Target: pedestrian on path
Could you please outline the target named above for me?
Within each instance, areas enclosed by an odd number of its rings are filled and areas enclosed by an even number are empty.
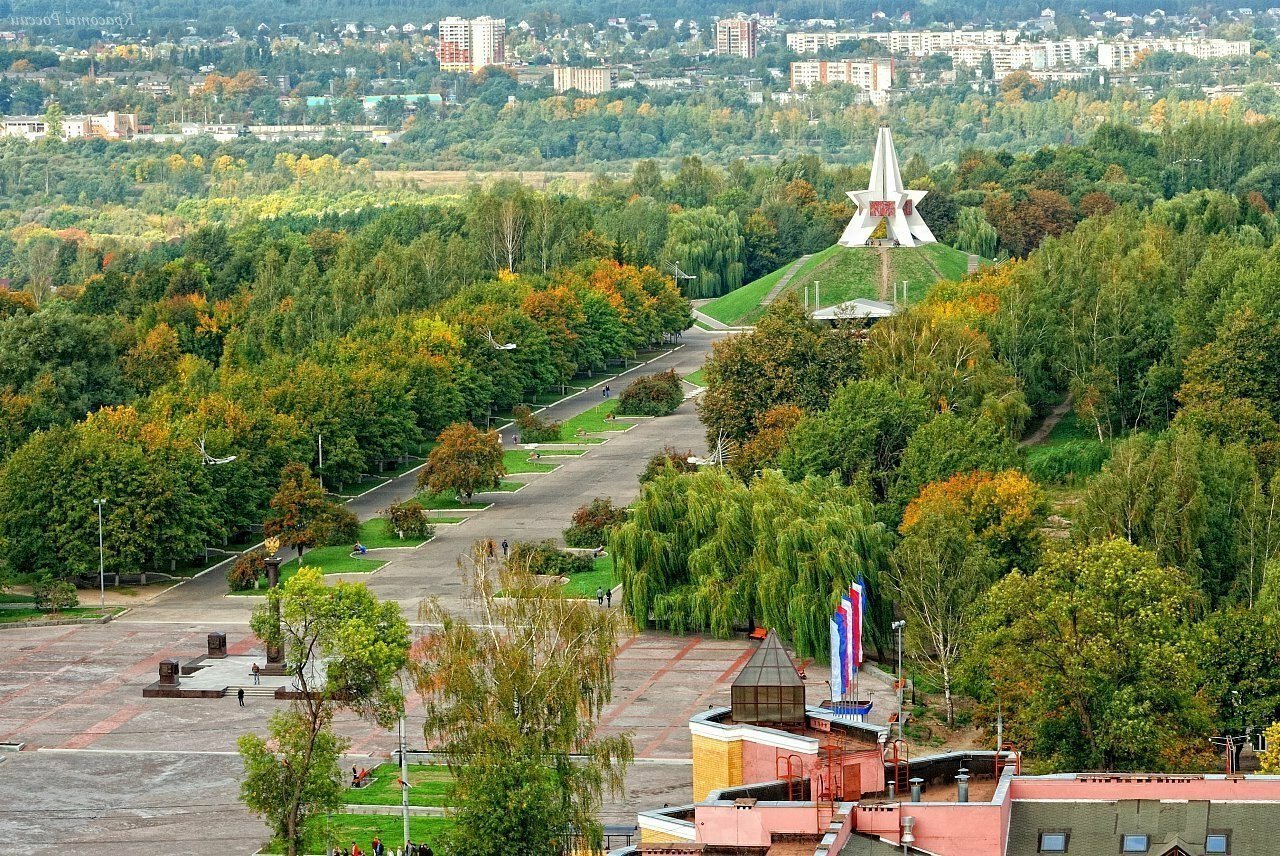
[[[604,604],[604,592],[602,588],[598,587],[596,595],[598,603],[598,605],[603,606]]]
[[[487,542],[487,553],[490,558],[494,558],[495,554],[495,545],[493,540],[489,539]]]
[[[253,683],[255,686],[260,685],[260,668],[256,662],[252,666],[252,673]]]
[[[237,695],[238,701],[240,708],[245,706],[244,698],[245,700],[245,692],[242,686],[237,691]]]
[[[610,385],[606,384],[603,389],[603,398],[609,398],[611,391]]]
[[[504,559],[508,558],[509,550],[509,545],[508,541],[504,538],[501,544]]]
[[[606,605],[611,607],[612,589],[606,591]]]

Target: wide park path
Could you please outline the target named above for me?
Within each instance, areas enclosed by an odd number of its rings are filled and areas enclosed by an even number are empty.
[[[608,496],[625,505],[638,494],[638,477],[649,457],[667,444],[705,454],[705,435],[691,399],[674,414],[660,419],[638,419],[628,431],[606,433],[607,442],[591,446],[583,456],[544,457],[542,462],[561,464],[553,473],[513,475],[509,480],[527,482],[519,491],[477,495],[474,505],[492,504],[486,511],[441,513],[470,515],[463,524],[438,526],[435,539],[415,550],[375,551],[376,557],[391,560],[376,573],[341,577],[365,581],[379,597],[398,601],[409,620],[415,620],[423,598],[435,595],[450,609],[463,608],[464,583],[457,562],[476,539],[537,540],[560,537],[574,510],[596,496]],[[118,623],[154,622],[205,626],[216,630],[220,624],[245,624],[259,598],[227,595],[225,564],[171,589],[117,619]],[[684,333],[681,346],[624,375],[607,381],[617,396],[636,377],[673,368],[682,376],[701,368],[718,334],[693,328]],[[386,506],[416,495],[416,472],[394,479],[347,504],[362,521],[379,515]],[[597,406],[602,400],[602,383],[545,409],[540,416],[561,422]],[[503,436],[510,448],[512,431],[506,430]]]

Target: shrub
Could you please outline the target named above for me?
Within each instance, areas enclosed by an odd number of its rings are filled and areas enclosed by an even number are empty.
[[[261,548],[256,548],[242,554],[233,564],[231,568],[227,573],[227,581],[231,591],[242,591],[252,588],[256,580],[264,578],[266,574],[266,566],[264,560],[266,556],[265,550]]]
[[[663,416],[674,412],[684,400],[683,387],[679,377],[673,369],[663,372],[638,378],[628,386],[619,397],[617,413],[624,415]]]
[[[594,565],[593,559],[589,556],[570,553],[560,550],[552,540],[546,540],[539,542],[517,542],[513,544],[507,560],[509,564],[525,564],[531,574],[546,575],[567,576],[592,570]]]
[[[573,513],[571,526],[564,531],[564,540],[569,547],[595,547],[602,544],[607,540],[609,527],[626,520],[626,509],[615,505],[610,498],[595,497],[590,504],[581,506]]]
[[[697,465],[689,462],[689,458],[693,455],[691,450],[682,452],[671,446],[665,446],[662,451],[651,457],[640,477],[640,483],[646,483],[669,469],[673,470],[679,473],[691,473],[697,471]]]
[[[56,580],[50,576],[44,574],[33,584],[33,594],[36,608],[43,611],[55,612],[76,607],[79,603],[77,594],[74,584],[66,580]]]
[[[415,500],[410,500],[394,504],[384,510],[384,527],[388,537],[401,537],[423,539],[432,537],[434,530],[426,511],[420,503]]]
[[[538,443],[555,442],[561,438],[562,423],[540,419],[527,405],[517,405],[513,410],[516,424],[521,441],[525,443]]]
[[[353,543],[358,540],[360,524],[358,518],[343,505],[332,504],[315,524],[317,544],[325,546],[335,546]]]
[[[1027,472],[1038,481],[1044,483],[1071,484],[1100,471],[1110,456],[1110,446],[1096,440],[1073,440],[1050,446],[1029,449],[1026,465]]]

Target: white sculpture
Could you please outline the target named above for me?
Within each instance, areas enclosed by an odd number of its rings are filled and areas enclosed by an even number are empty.
[[[846,228],[838,244],[848,247],[865,247],[882,220],[887,223],[887,234],[901,246],[912,247],[928,243],[935,243],[936,239],[918,212],[917,207],[928,191],[906,189],[902,181],[890,129],[882,126],[879,130],[868,190],[851,191],[847,194],[858,207],[858,211]]]

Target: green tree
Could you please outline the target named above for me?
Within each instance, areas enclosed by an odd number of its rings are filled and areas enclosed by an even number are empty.
[[[1003,703],[1007,733],[1052,770],[1140,770],[1181,769],[1196,762],[1209,721],[1203,702],[1195,696],[1196,671],[1185,644],[1196,594],[1188,576],[1176,568],[1161,567],[1153,553],[1118,539],[1051,553],[1035,573],[1014,572],[995,584],[985,599],[970,660],[973,670]]]
[[[612,530],[610,541],[626,593],[625,608],[639,627],[652,618],[674,631],[699,630],[725,638],[737,627],[767,626],[792,642],[800,656],[823,655],[829,646],[828,620],[841,595],[860,574],[870,587],[872,641],[880,648],[887,640],[890,598],[880,582],[890,538],[861,492],[825,478],[811,478],[793,485],[775,471],[766,471],[747,486],[716,467],[684,476],[670,470],[646,482],[626,521]]]
[[[612,696],[614,658],[621,628],[617,611],[599,610],[586,601],[566,598],[538,582],[516,562],[498,563],[477,543],[465,564],[476,607],[477,623],[470,624],[432,602],[424,607],[423,618],[438,628],[429,633],[414,664],[425,713],[424,737],[445,753],[453,778],[454,825],[445,835],[445,850],[458,856],[516,855],[557,856],[581,844],[596,850],[602,845],[602,829],[598,817],[603,792],[621,793],[633,752],[628,734],[601,736],[597,730],[600,715]],[[577,830],[582,842],[569,841],[569,829]]]
[[[977,470],[993,472],[1014,468],[1022,463],[1017,445],[1006,433],[984,416],[967,420],[949,410],[938,414],[911,434],[892,482],[891,499],[896,508],[901,509],[927,484],[944,480],[955,474]]]
[[[323,540],[324,523],[331,505],[318,481],[303,464],[294,462],[286,465],[281,474],[279,487],[269,503],[273,515],[266,520],[265,529],[267,535],[279,537],[284,545],[295,547],[301,557],[304,548],[318,544]]]
[[[465,502],[469,502],[476,491],[497,488],[505,472],[501,439],[496,432],[482,432],[469,423],[457,423],[444,429],[437,439],[438,445],[429,453],[426,465],[418,474],[418,486],[435,494],[453,491]]]
[[[714,208],[706,207],[680,211],[671,216],[668,226],[668,236],[662,255],[667,262],[679,265],[685,273],[698,278],[684,282],[685,294],[691,298],[714,297],[742,286],[745,272],[743,239],[741,235],[741,225],[736,212],[722,214]]]
[[[983,258],[994,258],[999,235],[986,219],[985,215],[980,207],[964,207],[960,212],[956,221],[956,236],[954,244],[956,248],[965,252],[975,254]]]
[[[395,602],[381,602],[362,584],[342,582],[328,587],[317,569],[303,567],[280,587],[267,591],[267,602],[256,607],[249,626],[266,645],[281,647],[285,673],[293,676],[299,692],[288,711],[274,713],[269,724],[270,741],[254,733],[242,735],[237,743],[246,769],[240,796],[248,808],[268,821],[276,841],[286,846],[290,856],[295,856],[312,822],[323,813],[334,811],[341,804],[343,776],[337,761],[347,742],[332,731],[334,713],[345,709],[382,728],[392,728],[405,709],[400,675],[408,663],[409,627]]]
[[[63,132],[64,112],[60,104],[56,101],[51,101],[47,107],[44,118],[46,129],[45,137],[52,139],[61,139]]]
[[[906,642],[912,654],[919,659],[942,687],[948,726],[955,724],[953,691],[957,667],[969,641],[970,626],[977,613],[977,604],[998,575],[998,566],[966,520],[952,512],[931,512],[911,528],[895,550],[889,573],[897,606],[906,620]]]

